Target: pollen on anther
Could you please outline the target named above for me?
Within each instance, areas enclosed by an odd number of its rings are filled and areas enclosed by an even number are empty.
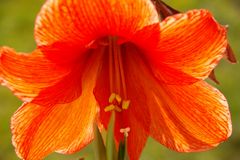
[[[116,94],[116,99],[118,103],[121,103],[122,99],[120,96],[121,95]]]
[[[130,100],[123,100],[122,105],[122,109],[126,109],[125,110],[129,108],[130,102]]]
[[[123,110],[121,108],[116,105],[112,104],[109,105],[104,108],[105,113],[106,112],[113,111],[121,112]]]
[[[112,93],[109,98],[109,103],[111,103],[115,100],[116,96],[116,94],[114,93]]]
[[[128,132],[130,132],[130,127],[125,127],[127,128],[122,128],[120,129],[120,133],[123,133],[125,137],[128,137]]]
[[[106,112],[111,111],[115,109],[115,106],[112,104],[109,105],[104,108],[105,113]]]

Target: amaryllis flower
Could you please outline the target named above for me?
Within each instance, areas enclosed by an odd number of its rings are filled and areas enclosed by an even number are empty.
[[[1,83],[11,89],[15,95],[25,102],[16,112],[11,119],[12,139],[18,156],[27,160],[36,160],[41,159],[54,151],[67,154],[78,151],[93,140],[93,124],[98,123],[99,127],[107,128],[111,113],[115,112],[115,124],[114,133],[117,144],[127,135],[127,143],[128,153],[131,160],[138,159],[148,137],[152,137],[168,148],[181,152],[189,152],[206,150],[214,147],[229,137],[231,133],[231,123],[228,105],[223,95],[216,89],[204,81],[224,55],[227,46],[226,29],[217,23],[207,10],[193,10],[186,13],[178,14],[169,17],[160,22],[158,14],[153,3],[149,0],[48,0],[43,6],[37,17],[35,28],[35,39],[38,47],[30,54],[18,53],[7,47],[2,47],[0,51],[0,79]]]

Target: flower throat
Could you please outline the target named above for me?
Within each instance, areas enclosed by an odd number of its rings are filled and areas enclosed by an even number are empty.
[[[109,95],[109,100],[108,98],[109,105],[105,107],[104,111],[115,111],[120,112],[125,109],[129,109],[128,108],[130,104],[130,100],[127,100],[127,94],[125,76],[123,63],[121,45],[118,44],[118,41],[117,37],[108,37],[108,49],[106,52],[108,53],[109,73],[109,86],[111,95]]]

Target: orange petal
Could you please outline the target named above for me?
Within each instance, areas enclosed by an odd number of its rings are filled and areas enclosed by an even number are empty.
[[[72,44],[81,47],[85,47],[91,42],[97,39],[97,38],[109,35],[116,35],[121,37],[128,38],[134,33],[138,30],[148,25],[159,22],[158,15],[151,1],[147,0],[123,0],[119,1],[113,0],[97,0],[93,1],[85,0],[74,0],[70,1],[62,0],[58,0],[52,1],[50,0],[45,3],[40,12],[38,16],[36,21],[35,32],[35,37],[38,46],[48,46],[59,42]]]
[[[164,20],[161,24],[161,39],[158,46],[157,50],[150,53],[144,54],[149,58],[152,65],[153,71],[160,80],[163,76],[166,80],[172,78],[167,78],[173,76],[178,81],[184,81],[184,77],[186,77],[186,80],[190,83],[196,82],[196,79],[206,79],[212,70],[218,63],[226,49],[227,44],[226,33],[226,29],[222,27],[217,23],[209,12],[205,10],[193,10],[183,14],[178,14],[169,17]],[[174,71],[179,72],[178,76],[176,76]],[[165,73],[165,68],[168,68]],[[168,69],[172,70],[170,73]],[[183,73],[181,77],[181,72]],[[193,77],[191,81],[191,77]]]
[[[109,63],[104,62],[106,61],[104,60],[108,60],[108,56],[106,53],[101,61],[106,63],[101,63],[103,64],[102,65],[99,70],[95,88],[94,89],[94,94],[99,105],[100,109],[99,114],[100,112],[99,119],[100,123],[102,124],[105,129],[107,129],[109,122],[111,114],[111,112],[106,112],[104,111],[105,107],[109,105],[109,101],[108,101],[110,94],[111,96],[110,89],[109,83],[110,85],[109,78],[109,71],[108,66],[109,68]]]
[[[82,92],[82,84],[80,83],[83,77],[82,78],[82,73],[85,68],[78,65],[75,66],[75,67],[69,74],[64,77],[58,82],[51,86],[45,88],[41,90],[38,94],[31,102],[36,104],[43,105],[53,105],[57,103],[68,103],[74,100],[80,96]]]
[[[129,135],[127,139],[127,149],[129,157],[129,159],[134,160],[139,160],[141,154],[145,146],[147,141],[148,135],[142,128],[141,124],[135,120],[131,120],[130,123],[130,131]]]
[[[151,135],[161,143],[170,148],[177,151],[184,152],[200,151],[209,149],[226,140],[231,134],[231,120],[228,105],[224,96],[217,90],[203,81],[200,81],[191,85],[180,86],[170,85],[159,85],[153,95],[154,99],[152,105],[156,106],[151,108],[152,118],[152,128]]]
[[[27,160],[30,159],[34,159],[38,160],[42,159],[49,154],[54,151],[65,153],[71,153],[75,152],[79,150],[90,142],[93,138],[93,126],[98,109],[97,107],[97,103],[93,94],[93,89],[95,85],[96,79],[96,73],[98,69],[99,65],[99,56],[95,56],[94,59],[95,60],[91,59],[87,66],[83,76],[82,85],[82,95],[78,98],[73,101],[68,103],[43,106],[31,103],[27,103],[22,106],[13,116],[11,125],[13,136],[13,143],[16,148],[16,151],[19,157]]]
[[[34,159],[38,160],[43,158],[52,152],[57,151],[64,153],[71,153],[75,152],[79,150],[86,145],[92,140],[93,136],[93,125],[96,112],[96,104],[94,101],[94,97],[88,94],[80,96],[82,97],[70,103],[66,104],[61,104],[54,106],[50,107],[46,106],[41,106],[34,104],[26,104],[17,111],[12,118],[12,123],[13,143],[16,148],[16,151],[19,157],[25,159]]]
[[[231,120],[228,105],[225,98],[220,92],[203,81],[200,81],[190,85],[167,85],[155,79],[144,60],[139,54],[135,54],[132,51],[132,54],[127,54],[129,58],[126,58],[128,65],[128,71],[132,74],[125,77],[133,76],[137,79],[131,83],[141,84],[139,86],[143,86],[141,92],[137,92],[135,96],[144,94],[144,106],[147,106],[150,111],[151,127],[150,134],[161,143],[170,148],[179,151],[185,152],[206,150],[213,147],[226,140],[231,135]],[[143,106],[137,105],[139,106],[131,106],[138,110],[142,110]],[[148,115],[141,117],[148,120]],[[141,74],[134,74],[141,71]],[[135,117],[129,115],[130,118]],[[140,100],[143,97],[139,97]]]
[[[33,98],[37,96],[43,89],[52,86],[58,82],[69,73],[69,67],[64,68],[55,64],[47,59],[45,57],[41,51],[37,50],[30,54],[17,53],[11,49],[3,46],[0,50],[0,76],[2,80],[0,82],[10,88],[14,93],[16,95],[25,101],[29,101]]]
[[[141,50],[141,53],[137,53],[144,55],[146,59],[145,61],[151,65],[153,65],[151,58],[154,58],[151,56],[154,51],[156,54],[156,48],[161,40],[160,29],[160,25],[158,24],[152,24],[154,25],[149,25],[136,32],[129,40],[132,43],[140,50]],[[156,77],[165,83],[170,84],[187,84],[192,83],[198,81],[198,79],[181,71],[176,69],[171,66],[159,62],[157,65],[158,66],[158,70],[154,69],[153,70]]]

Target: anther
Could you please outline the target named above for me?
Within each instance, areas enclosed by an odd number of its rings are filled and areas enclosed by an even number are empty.
[[[124,137],[128,137],[128,132],[130,132],[130,127],[128,127],[120,129],[120,133],[123,133],[124,135]]]
[[[122,103],[122,109],[126,109],[125,110],[129,108],[130,102],[130,100],[123,100]]]
[[[115,100],[116,96],[116,94],[114,93],[112,93],[109,98],[109,103],[111,103]]]
[[[109,105],[104,108],[105,113],[106,112],[111,111],[115,109],[115,106],[112,104]]]
[[[116,99],[118,103],[121,103],[122,99],[120,96],[121,95],[116,94]]]
[[[112,104],[109,105],[104,108],[105,113],[106,112],[113,111],[114,110],[118,112],[121,112],[123,110],[121,108],[116,105]]]

